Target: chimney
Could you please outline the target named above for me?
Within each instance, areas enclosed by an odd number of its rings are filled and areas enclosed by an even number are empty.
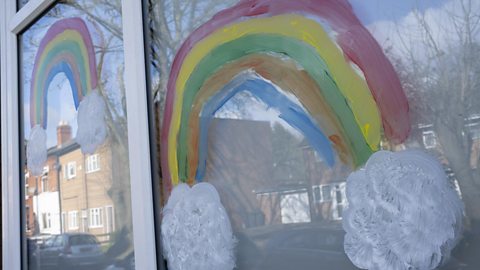
[[[57,127],[57,147],[61,147],[62,145],[66,143],[72,139],[72,133],[71,126],[65,121],[60,121]]]

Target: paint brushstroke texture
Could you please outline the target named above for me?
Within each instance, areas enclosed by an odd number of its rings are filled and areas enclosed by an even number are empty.
[[[186,146],[188,154],[188,164],[192,164],[192,168],[188,167],[188,179],[194,179],[197,168],[198,160],[198,155],[192,154],[198,151],[199,140],[198,136],[200,111],[209,98],[220,90],[233,79],[236,75],[246,72],[253,72],[277,86],[287,94],[297,97],[301,104],[315,121],[325,135],[333,142],[332,146],[343,163],[353,165],[356,158],[362,159],[362,156],[356,157],[357,152],[352,153],[347,145],[351,145],[345,133],[332,110],[328,105],[315,81],[295,61],[284,56],[280,58],[270,54],[252,54],[226,64],[207,80],[199,91],[192,108],[188,121],[188,142]],[[368,150],[368,148],[361,139],[353,143]],[[182,128],[179,135],[180,141],[185,133]],[[360,155],[364,152],[359,149]]]
[[[268,107],[277,109],[280,113],[279,117],[303,134],[313,148],[319,153],[323,154],[323,158],[329,166],[333,166],[334,162],[334,154],[328,138],[317,127],[314,122],[305,110],[298,105],[294,103],[283,93],[274,86],[263,79],[252,74],[241,74],[228,84],[205,104],[201,113],[200,126],[199,159],[200,164],[197,173],[196,180],[201,181],[205,174],[207,155],[208,128],[216,112],[229,100],[238,93],[242,91],[248,92],[261,101],[263,101]]]
[[[448,178],[440,162],[435,158],[415,149],[398,152],[379,151],[371,156],[364,168],[354,172],[348,177],[346,191],[349,204],[343,215],[343,227],[346,232],[344,243],[345,252],[353,263],[361,269],[382,270],[404,270],[411,269],[426,270],[435,269],[448,261],[451,252],[458,242],[462,234],[462,223],[464,204]]]
[[[179,49],[173,63],[167,88],[167,97],[162,134],[162,166],[167,194],[178,182],[200,182],[207,149],[203,143],[208,123],[199,120],[201,109],[223,92],[234,93],[232,89],[228,90],[224,85],[234,86],[235,76],[250,69],[259,75],[256,80],[246,80],[252,87],[248,89],[255,96],[268,104],[278,93],[266,90],[276,85],[285,92],[292,93],[301,102],[303,119],[290,120],[289,124],[305,133],[309,130],[319,131],[316,141],[311,143],[327,161],[333,148],[342,161],[356,167],[362,165],[378,147],[382,134],[394,143],[403,141],[409,133],[408,103],[395,71],[377,43],[355,16],[349,3],[344,0],[289,1],[285,0],[247,0],[219,13],[191,34]],[[282,76],[293,69],[289,65],[280,65],[269,74],[265,62],[294,62],[297,67],[294,71],[303,78],[307,77],[314,86],[302,88],[291,84],[295,79],[284,80]],[[214,84],[211,78],[222,78],[218,74],[228,74],[221,84]],[[315,147],[321,141],[322,145],[328,143],[329,147]],[[313,104],[309,97],[317,97]],[[311,122],[303,126],[305,118]],[[352,64],[359,68],[359,72]]]
[[[70,18],[55,22],[49,29],[41,41],[36,55],[32,77],[30,104],[32,108],[30,112],[30,117],[31,125],[39,124],[46,129],[47,113],[47,93],[48,87],[55,76],[59,73],[64,73],[70,83],[76,108],[80,105],[78,104],[89,91],[97,87],[97,78],[95,56],[92,40],[88,29],[82,19],[78,18]]]
[[[74,105],[81,115],[77,116],[78,126],[76,138],[84,153],[93,153],[98,145],[102,144],[106,136],[106,128],[104,120],[105,106],[103,99],[95,90],[98,82],[96,66],[95,53],[91,36],[86,24],[81,18],[69,18],[56,21],[47,31],[41,41],[35,57],[30,90],[30,123],[32,128],[27,147],[27,164],[33,175],[41,174],[46,158],[46,138],[45,129],[47,128],[48,108],[47,92],[54,77],[60,73],[65,74],[71,87]]]
[[[235,258],[234,251],[236,240],[232,232],[232,227],[229,218],[225,209],[221,202],[219,194],[215,187],[208,183],[200,183],[195,185],[191,188],[185,184],[181,184],[176,186],[163,210],[162,231],[161,229],[162,236],[163,252],[168,262],[169,269],[176,270],[196,269],[199,270],[230,270],[235,268]]]

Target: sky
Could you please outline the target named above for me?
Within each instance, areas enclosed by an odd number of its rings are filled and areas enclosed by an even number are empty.
[[[419,22],[419,16],[414,13],[412,8],[410,11],[399,8],[398,12],[394,10],[381,12],[382,13],[397,13],[390,17],[372,12],[359,16],[369,19],[363,19],[371,21],[365,25],[383,48],[391,48],[391,53],[398,58],[405,57],[407,52],[412,54],[416,60],[428,61],[429,56],[432,52],[431,48],[426,47],[427,41],[427,37],[425,33],[425,29]],[[419,9],[422,18],[428,26],[431,36],[439,50],[445,52],[458,47],[461,43],[458,30],[462,28],[462,22],[464,14],[461,0],[448,0],[428,1],[424,0],[420,2],[423,9]],[[471,0],[471,17],[480,14],[480,1]],[[478,25],[473,38],[478,41],[480,41]],[[412,2],[415,6],[415,1],[409,0],[397,2]],[[361,7],[356,7],[357,12],[361,12]],[[378,0],[369,0],[368,2],[381,2]],[[361,0],[351,0],[352,2]]]
[[[437,8],[442,6],[449,0],[349,0],[355,12],[362,22],[363,24],[368,25],[378,21],[382,21],[386,20],[397,21],[406,16],[414,9],[417,9],[423,12],[430,8]]]
[[[392,35],[392,30],[395,25],[400,25],[404,31],[409,31],[409,26],[412,20],[412,10],[417,9],[422,13],[429,14],[428,18],[434,23],[443,16],[442,10],[449,9],[455,10],[454,0],[349,0],[352,5],[355,12],[364,25],[369,29],[380,44],[384,46],[399,43]],[[76,112],[73,106],[70,87],[65,77],[59,74],[49,88],[48,99],[49,104],[48,115],[49,126],[48,131],[48,146],[52,146],[56,144],[55,127],[60,120],[66,120],[72,125],[74,134],[76,129]],[[29,87],[31,71],[31,66],[26,65],[24,68],[24,86],[24,90],[25,134],[27,139],[30,129],[29,120]],[[265,113],[254,113],[260,117],[256,120],[264,120],[279,121],[278,115],[276,111],[262,109]],[[26,47],[24,51],[25,62],[33,62],[35,49]],[[116,89],[117,78],[114,76],[106,76],[110,77],[109,82]],[[34,34],[40,36],[47,29],[42,29]],[[437,32],[441,39],[448,38],[438,30]],[[24,37],[28,39],[28,30]],[[110,60],[111,64],[116,61]],[[262,108],[257,108],[259,112]],[[115,72],[114,67],[111,71]]]
[[[68,80],[63,73],[59,73],[54,78],[49,85],[47,93],[47,101],[48,105],[47,112],[47,147],[51,147],[57,144],[56,128],[60,121],[67,122],[72,126],[72,136],[75,136],[77,129],[77,112],[73,100],[72,89]],[[22,35],[22,60],[24,64],[22,65],[23,91],[24,125],[24,136],[28,140],[30,133],[30,88],[33,65],[37,51],[38,45],[54,19],[50,18],[46,16],[41,19]],[[121,96],[119,89],[119,80],[117,74],[119,67],[123,66],[123,53],[120,49],[118,52],[111,52],[106,55],[104,61],[102,75],[109,78],[104,80],[105,84],[105,89],[111,102],[115,104],[115,108],[121,108]],[[83,18],[89,28],[94,44],[100,44],[99,37],[96,33],[92,23],[88,20],[86,15],[79,15],[77,11],[69,7],[59,6],[63,17],[72,17],[79,16]],[[117,43],[112,43],[113,48]],[[118,115],[123,116],[122,111]],[[122,41],[116,41],[118,44]]]

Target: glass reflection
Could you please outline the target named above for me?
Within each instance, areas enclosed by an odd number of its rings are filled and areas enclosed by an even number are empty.
[[[207,171],[204,179],[215,186],[220,193],[222,202],[228,212],[235,234],[239,240],[237,248],[237,269],[291,269],[300,267],[302,269],[357,269],[350,263],[343,250],[343,241],[344,233],[341,227],[342,211],[346,205],[345,186],[348,169],[339,162],[331,169],[310,145],[302,134],[279,117],[279,112],[271,108],[247,92],[240,92],[225,104],[216,114],[209,129]]]
[[[345,181],[352,169],[337,162],[335,167],[328,168],[304,137],[278,118],[278,114],[246,93],[240,93],[228,102],[216,116],[208,132],[208,155],[206,180],[215,185],[228,212],[238,240],[237,269],[356,269],[347,258],[343,249],[344,232],[341,225],[343,211],[348,204],[345,194]],[[408,98],[412,123],[410,136],[404,144],[394,145],[384,140],[380,148],[392,150],[420,148],[441,160],[452,184],[460,194],[466,207],[463,237],[446,263],[438,269],[452,270],[479,269],[480,263],[477,255],[480,248],[480,187],[480,141],[479,80],[480,66],[476,60],[480,54],[478,23],[480,8],[479,2],[474,0],[376,1],[349,0],[357,16],[377,40],[396,69]],[[193,30],[217,12],[234,3],[214,0],[189,0],[175,1],[149,0],[150,9],[152,86],[159,123],[163,117],[163,106],[171,62],[180,45]],[[197,8],[193,13],[181,11],[196,5],[210,9]]]
[[[65,70],[49,73],[51,81],[46,87],[45,99],[47,120],[46,130],[47,160],[39,176],[29,171],[29,164],[25,163],[25,191],[24,214],[26,243],[25,248],[27,269],[67,269],[74,267],[93,269],[134,269],[130,189],[125,91],[123,82],[124,66],[121,13],[121,1],[63,1],[57,4],[21,36],[21,82],[23,101],[23,129],[26,146],[31,132],[31,119],[35,114],[30,113],[31,104],[34,100],[30,91],[35,60],[43,39],[50,27],[56,22],[64,18],[78,18],[85,23],[92,39],[96,64],[93,71],[98,75],[98,83],[93,91],[97,91],[106,105],[105,117],[107,133],[105,141],[91,154],[85,154],[76,140],[78,115],[74,101],[77,94],[72,88],[78,86],[77,77],[71,75]],[[64,61],[73,70],[71,58],[66,57]],[[69,50],[62,47],[63,56]]]
[[[19,10],[29,2],[29,0],[17,0],[17,10]]]

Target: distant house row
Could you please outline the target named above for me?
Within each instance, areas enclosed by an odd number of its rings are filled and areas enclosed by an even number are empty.
[[[295,223],[318,222],[329,224],[341,222],[343,210],[347,204],[345,192],[348,170],[339,163],[332,169],[322,161],[311,146],[304,140],[286,127],[281,127],[285,132],[277,132],[269,121],[225,119],[214,119],[209,130],[207,170],[205,180],[213,184],[220,192],[224,204],[228,211],[233,226],[238,230],[269,225]],[[281,168],[276,164],[282,160]],[[289,149],[283,151],[279,148]]]
[[[469,144],[471,144],[470,155],[470,167],[473,169],[479,169],[480,164],[480,114],[473,114],[464,119],[465,124],[464,135]],[[423,145],[424,148],[430,150],[437,150],[442,151],[439,146],[440,146],[436,132],[433,124],[418,124],[416,127],[414,136],[421,136]]]
[[[88,232],[98,236],[104,235],[103,239],[108,239],[108,234],[115,232],[115,211],[114,204],[108,193],[112,185],[114,174],[112,167],[112,153],[110,147],[105,146],[101,147],[92,155],[86,155],[82,153],[79,146],[72,138],[72,128],[65,122],[60,122],[57,128],[57,145],[48,149],[48,158],[41,176],[32,176],[28,171],[25,175],[25,193],[26,229],[28,237],[52,234],[60,234],[66,232]]]
[[[222,201],[227,209],[233,226],[239,229],[278,224],[316,222],[328,224],[340,222],[348,203],[346,197],[346,180],[351,169],[346,167],[339,162],[332,168],[328,167],[314,150],[306,141],[289,131],[277,133],[271,122],[252,120],[224,119],[215,119],[209,129],[208,144],[208,153],[205,180],[215,185],[222,197]],[[113,168],[112,159],[114,148],[108,142],[92,155],[84,155],[72,138],[72,128],[66,123],[60,123],[57,129],[57,145],[48,150],[48,160],[42,176],[34,177],[27,173],[25,181],[26,219],[27,232],[29,236],[67,232],[89,232],[98,236],[105,235],[116,231],[115,209],[111,194],[112,184],[120,170]],[[407,148],[418,147],[434,151],[441,157],[441,152],[433,124],[423,124],[413,127]],[[471,145],[471,169],[477,169],[480,155],[480,115],[469,117],[467,122]],[[279,160],[284,160],[286,164],[278,165]],[[277,151],[284,146],[288,151]]]

